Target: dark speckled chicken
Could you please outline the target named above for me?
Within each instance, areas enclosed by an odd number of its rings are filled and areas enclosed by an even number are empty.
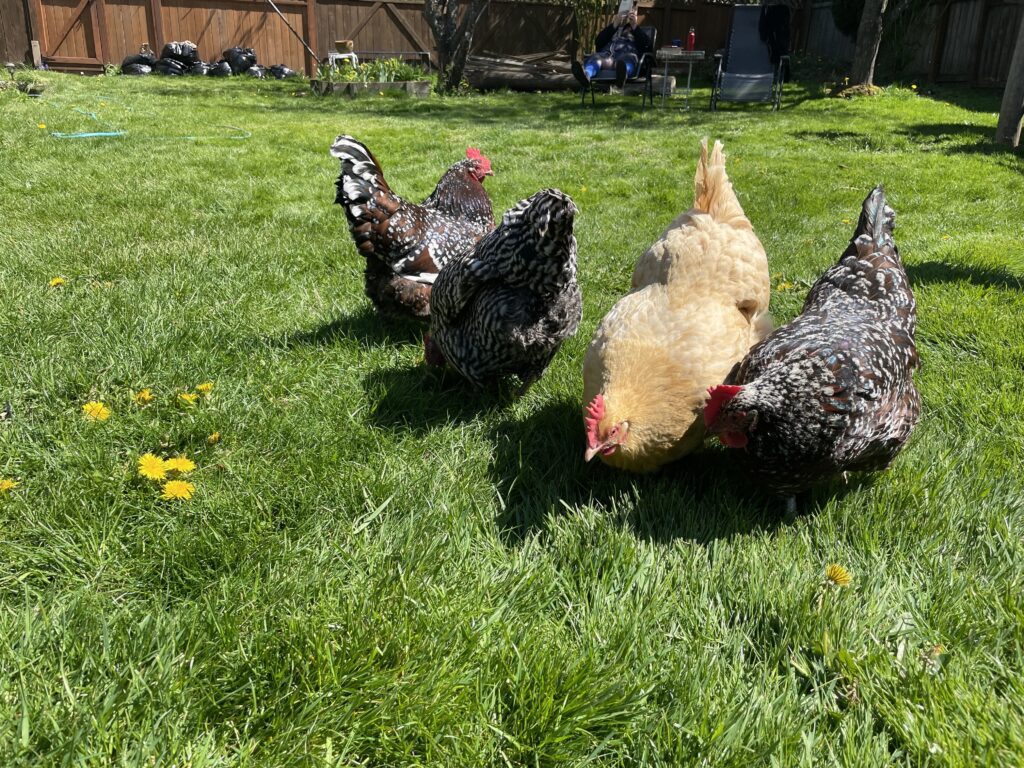
[[[452,260],[442,270],[434,286],[431,332],[425,339],[426,360],[433,365],[449,363],[474,385],[485,386],[507,375],[516,375],[523,382],[523,391],[543,374],[564,340],[576,332],[582,313],[582,294],[577,280],[576,242],[573,231],[576,208],[570,197],[557,190],[546,188],[506,212],[500,225],[468,252]]]
[[[754,346],[724,384],[710,389],[705,414],[706,425],[724,444],[742,451],[753,473],[778,492],[792,494],[844,471],[872,471],[886,468],[904,445],[920,415],[920,397],[911,377],[919,362],[915,344],[916,314],[915,301],[891,232],[896,214],[886,204],[883,188],[877,187],[865,200],[855,234],[839,262],[817,281],[807,297],[801,315]]]
[[[341,161],[341,172],[337,181],[336,202],[345,209],[350,231],[360,253],[366,258],[365,292],[380,311],[429,318],[431,288],[439,270],[454,256],[465,251],[494,227],[492,205],[481,181],[492,173],[489,160],[473,148],[467,149],[467,158],[451,166],[438,183],[433,193],[421,204],[408,203],[392,191],[377,160],[365,145],[350,136],[338,136],[331,148],[331,154]]]

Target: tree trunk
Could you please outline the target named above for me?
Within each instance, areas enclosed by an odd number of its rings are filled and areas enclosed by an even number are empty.
[[[471,0],[460,23],[458,17],[460,5],[459,0],[424,0],[424,15],[433,33],[438,53],[438,62],[441,75],[440,91],[447,93],[456,90],[461,82],[466,60],[469,54],[476,25],[488,6],[490,0]]]
[[[875,65],[882,38],[882,21],[887,5],[887,0],[866,0],[858,28],[855,52],[852,70],[852,79],[855,84],[872,85]]]
[[[1021,122],[1024,115],[1024,18],[1022,18],[1003,96],[996,133],[996,141],[1014,147],[1019,146],[1021,135]]]

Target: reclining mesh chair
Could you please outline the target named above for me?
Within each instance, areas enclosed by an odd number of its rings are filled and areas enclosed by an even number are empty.
[[[768,46],[759,36],[760,6],[734,6],[728,44],[724,55],[715,53],[716,66],[710,102],[710,110],[715,110],[719,101],[771,103],[773,111],[778,109],[781,103],[784,63],[789,56],[782,56],[776,66],[771,63]]]
[[[638,26],[646,34],[651,42],[651,51],[643,54],[640,58],[637,70],[633,77],[627,78],[626,82],[632,82],[643,81],[643,90],[642,109],[649,100],[653,105],[653,96],[652,75],[655,62],[655,53],[657,42],[657,29],[652,26]],[[581,88],[581,105],[585,104],[586,94],[590,92],[592,107],[594,104],[595,85],[604,86],[614,84],[616,80],[616,72],[614,68],[603,68],[590,80],[589,87]]]

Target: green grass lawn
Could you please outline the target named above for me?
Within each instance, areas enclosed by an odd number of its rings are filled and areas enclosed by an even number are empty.
[[[0,424],[0,478],[18,482],[0,495],[0,766],[152,766],[1012,765],[1024,763],[1024,247],[1024,157],[992,147],[999,93],[922,95],[897,87],[872,100],[827,100],[815,86],[789,87],[781,113],[730,104],[709,114],[704,89],[689,110],[639,110],[639,99],[604,97],[592,112],[570,94],[344,101],[300,96],[298,83],[45,76],[50,85],[41,99],[0,91],[0,406],[9,399],[15,418]],[[924,416],[909,446],[888,473],[823,488],[801,499],[799,516],[787,520],[783,503],[756,490],[718,445],[648,478],[582,462],[581,361],[595,324],[627,287],[634,261],[689,202],[700,137],[723,139],[736,189],[768,252],[777,320],[795,316],[812,281],[842,253],[864,195],[882,181],[898,214],[897,236],[918,301]],[[397,192],[420,200],[468,144],[482,148],[497,172],[487,183],[497,212],[544,187],[559,187],[576,199],[584,322],[525,398],[472,392],[455,377],[424,370],[420,326],[377,318],[362,293],[361,264],[333,198],[337,165],[326,150],[345,131],[373,148]],[[193,458],[193,499],[169,502],[135,468],[143,453]],[[829,586],[823,575],[832,562],[852,572],[850,587]],[[206,381],[215,387],[190,407],[177,397]],[[82,405],[102,400],[110,419],[87,421]],[[124,131],[113,138],[55,138],[82,131]],[[145,407],[131,400],[144,387],[155,396]]]

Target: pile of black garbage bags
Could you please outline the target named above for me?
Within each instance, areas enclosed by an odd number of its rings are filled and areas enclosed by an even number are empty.
[[[154,52],[146,51],[126,57],[121,64],[121,73],[128,75],[147,75],[153,73],[170,76],[195,75],[199,76],[222,77],[244,74],[258,78],[283,79],[296,76],[296,72],[282,64],[265,67],[258,63],[255,51],[251,48],[233,47],[223,52],[221,59],[216,62],[206,62],[201,59],[196,45],[190,41],[166,43],[158,59]]]

